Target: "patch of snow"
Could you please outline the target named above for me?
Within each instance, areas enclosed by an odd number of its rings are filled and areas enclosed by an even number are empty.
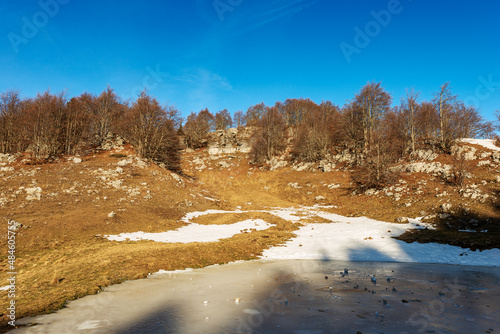
[[[494,145],[494,140],[490,139],[477,139],[469,138],[465,138],[461,140],[463,142],[479,145],[494,151],[500,151],[500,147]]]
[[[215,242],[226,238],[230,238],[236,234],[242,233],[243,231],[252,229],[259,230],[263,230],[268,229],[272,225],[261,219],[248,219],[234,224],[224,225],[203,225],[192,223],[176,230],[158,233],[146,233],[141,231],[132,233],[122,233],[118,235],[112,235],[106,236],[108,240],[117,241],[124,241],[128,239],[132,241],[145,240],[150,240],[159,242],[172,243],[213,242]]]
[[[482,251],[472,251],[455,246],[432,243],[408,243],[392,238],[400,235],[410,228],[430,228],[417,219],[409,219],[408,224],[400,224],[378,221],[364,217],[346,217],[330,213],[317,211],[316,215],[325,219],[332,221],[332,224],[307,224],[294,233],[298,236],[281,246],[273,247],[263,252],[262,259],[267,260],[305,259],[351,261],[400,262],[427,263],[438,263],[500,267],[500,249],[495,249]],[[469,256],[460,256],[465,253]]]

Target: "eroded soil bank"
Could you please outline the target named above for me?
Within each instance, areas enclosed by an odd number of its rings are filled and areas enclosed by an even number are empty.
[[[18,320],[18,324],[27,325],[10,333],[266,333],[415,333],[495,333],[500,331],[500,270],[496,268],[449,265],[297,260],[283,261],[251,261],[177,272],[155,274],[146,279],[127,282],[105,288],[103,292],[68,303],[67,307],[53,314]]]

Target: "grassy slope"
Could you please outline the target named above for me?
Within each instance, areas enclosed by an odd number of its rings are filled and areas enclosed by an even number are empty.
[[[481,204],[460,197],[457,189],[425,174],[405,174],[401,177],[409,189],[415,189],[421,180],[427,181],[422,194],[417,195],[411,190],[398,201],[384,195],[371,196],[354,195],[349,173],[343,170],[329,173],[315,172],[297,172],[288,167],[271,172],[250,165],[243,155],[222,158],[232,167],[220,168],[220,159],[210,160],[205,150],[185,154],[183,165],[187,177],[178,182],[169,172],[152,165],[143,168],[131,165],[124,166],[122,173],[105,173],[116,169],[118,161],[124,159],[110,156],[113,152],[105,152],[84,158],[82,163],[62,162],[36,166],[15,165],[16,171],[4,175],[0,191],[14,200],[0,208],[4,229],[1,235],[5,241],[7,219],[13,219],[25,225],[19,232],[17,240],[17,295],[18,317],[49,312],[63,306],[66,301],[96,292],[103,287],[129,279],[142,278],[160,269],[170,270],[201,266],[257,257],[266,247],[282,243],[293,236],[293,232],[298,226],[264,213],[215,215],[197,218],[197,223],[228,224],[250,218],[262,218],[276,225],[269,230],[241,234],[217,243],[197,244],[162,244],[148,241],[134,242],[111,242],[98,236],[133,231],[158,232],[178,228],[185,223],[178,221],[186,212],[213,209],[233,210],[238,207],[251,210],[263,208],[321,204],[336,206],[330,211],[347,216],[365,216],[389,222],[400,216],[413,217],[437,212],[440,204],[450,201],[455,207],[468,203],[480,225],[489,227],[490,233],[465,234],[444,226],[437,232],[406,233],[402,238],[409,241],[450,242],[464,246],[481,244],[499,247],[498,223],[500,215],[492,200]],[[43,189],[41,201],[27,201],[25,191],[15,192],[22,186],[26,187],[39,186]],[[491,180],[493,171],[487,167],[475,168],[473,173],[480,179]],[[209,168],[200,172],[189,162],[198,157],[204,158]],[[498,183],[488,183],[483,190],[498,197],[500,187]],[[4,269],[7,264],[6,245],[3,241],[0,264]],[[123,180],[122,186],[116,188],[108,183],[119,179]],[[8,301],[2,294],[0,308],[5,309]],[[446,190],[450,195],[446,197],[435,197]],[[133,149],[128,147],[123,154],[132,155]],[[297,182],[301,188],[297,189],[288,185]],[[107,215],[112,211],[118,214],[112,218]],[[330,184],[337,184],[338,188],[328,189]],[[2,272],[0,279],[6,282],[6,275]],[[316,196],[323,196],[325,200],[316,200]],[[2,314],[2,324],[7,319]],[[446,163],[446,157],[439,157]],[[475,179],[466,182],[479,182]]]

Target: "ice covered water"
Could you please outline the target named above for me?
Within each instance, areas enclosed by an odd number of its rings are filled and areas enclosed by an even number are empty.
[[[290,260],[286,261],[257,261],[234,263],[194,270],[170,272],[152,275],[147,279],[132,281],[109,287],[97,295],[85,297],[69,303],[67,308],[53,314],[19,320],[18,324],[37,325],[13,331],[13,333],[299,333],[401,333],[429,332],[434,333],[455,333],[500,332],[500,274],[498,268],[445,265],[368,262],[342,262],[336,261]]]

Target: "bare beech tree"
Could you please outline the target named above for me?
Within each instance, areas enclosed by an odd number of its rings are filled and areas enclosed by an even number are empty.
[[[246,125],[249,126],[257,126],[261,120],[261,118],[264,113],[266,109],[266,107],[264,103],[263,102],[249,107],[245,115]]]
[[[339,112],[338,107],[334,106],[331,102],[327,101],[318,106],[307,111],[298,127],[297,134],[294,141],[293,149],[294,155],[297,159],[307,161],[317,161],[323,159],[331,149],[336,137],[335,129],[339,122]]]
[[[434,146],[439,140],[439,117],[437,112],[436,107],[433,103],[425,101],[421,103],[416,116],[417,132],[417,136],[425,143],[430,144]]]
[[[225,110],[220,111],[215,114],[215,126],[216,130],[225,130],[231,127],[232,125],[232,119],[230,114],[227,109],[223,109]]]
[[[441,148],[444,150],[448,149],[453,139],[452,133],[452,129],[450,126],[450,121],[451,115],[453,111],[453,106],[456,101],[457,96],[452,94],[449,85],[449,81],[441,86],[440,91],[434,94],[433,102],[436,107],[437,112],[439,117],[439,135]]]
[[[0,95],[0,153],[14,153],[24,149],[24,143],[21,123],[24,103],[19,96],[19,91],[8,91]]]
[[[125,115],[125,136],[136,149],[139,155],[159,163],[164,163],[168,169],[175,171],[180,171],[180,142],[175,130],[173,121],[169,118],[172,113],[172,109],[168,107],[162,108],[157,100],[143,91],[132,105]]]
[[[238,129],[246,124],[245,119],[244,113],[242,111],[238,111],[236,113],[235,111],[233,118],[234,124]]]
[[[451,116],[451,126],[453,135],[453,139],[485,137],[490,137],[493,132],[493,123],[484,120],[475,107],[466,105],[461,101],[456,101],[454,108],[454,112]]]
[[[65,94],[61,93],[57,95],[53,95],[48,91],[42,94],[38,94],[36,98],[26,101],[26,122],[27,134],[30,144],[29,148],[35,158],[44,159],[54,157],[63,151],[64,141],[64,126],[66,110],[66,101]]]
[[[357,153],[363,148],[364,133],[363,128],[363,117],[361,112],[359,108],[357,108],[353,102],[351,102],[343,107],[341,111],[341,121],[342,141],[347,148]]]
[[[183,128],[186,138],[186,143],[188,147],[195,148],[199,148],[203,147],[207,145],[207,140],[209,132],[214,129],[214,116],[207,110],[209,109],[204,109],[197,114],[193,112],[188,116],[186,123]]]
[[[79,144],[86,140],[90,140],[90,129],[92,110],[93,96],[88,93],[83,93],[83,94],[70,100],[67,104],[64,126],[64,141],[63,152],[67,154],[74,154]]]
[[[418,100],[420,93],[415,91],[414,89],[410,89],[412,90],[407,90],[407,94],[405,99],[401,101],[401,111],[406,121],[406,126],[409,138],[411,149],[411,154],[414,155],[415,151],[416,140],[418,131],[417,130],[417,115],[419,111],[420,106]]]
[[[380,83],[376,83],[372,82],[367,84],[361,89],[360,93],[355,96],[352,106],[356,111],[355,116],[360,117],[363,131],[363,148],[366,153],[371,143],[374,131],[383,114],[389,110],[392,99],[391,95],[389,93],[385,92]]]
[[[289,99],[285,100],[281,109],[285,122],[287,126],[294,126],[300,124],[308,112],[316,109],[318,105],[311,100],[307,98],[299,98],[297,99]]]
[[[256,163],[262,163],[276,155],[281,153],[286,147],[286,126],[283,117],[274,106],[266,109],[262,116],[259,125],[259,131],[253,136],[253,144],[250,153],[251,160]]]
[[[108,87],[101,94],[92,101],[92,124],[91,128],[94,135],[94,141],[96,144],[100,144],[105,140],[109,133],[113,131],[113,125],[123,114],[125,110],[124,106],[112,88]]]

